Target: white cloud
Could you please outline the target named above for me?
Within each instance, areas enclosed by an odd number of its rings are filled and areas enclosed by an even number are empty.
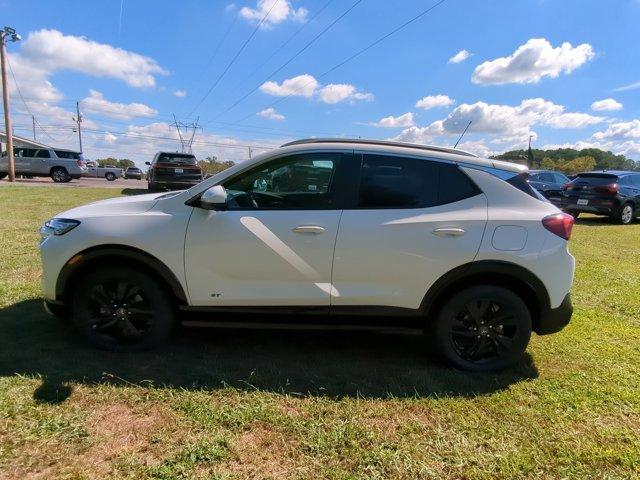
[[[541,98],[525,99],[519,104],[514,106],[477,102],[473,104],[460,104],[443,119],[435,121],[424,127],[414,126],[406,129],[396,138],[400,140],[420,143],[433,142],[434,138],[442,136],[459,136],[469,124],[468,135],[478,134],[495,136],[499,143],[512,143],[526,138],[530,135],[536,135],[532,129],[537,125],[548,126],[555,128],[580,128],[604,121],[604,117],[597,117],[582,113],[565,113],[565,107]]]
[[[289,0],[258,0],[255,8],[244,7],[239,11],[240,16],[253,23],[258,23],[267,16],[263,23],[261,24],[261,28],[270,28],[287,20],[292,20],[302,22],[306,21],[308,11],[302,7],[295,9]]]
[[[635,119],[630,121],[614,123],[608,126],[607,130],[600,132],[596,132],[593,136],[593,138],[600,141],[605,140],[605,141],[618,140],[640,140],[640,119]]]
[[[104,137],[104,142],[108,144],[113,144],[117,141],[117,137],[109,132],[105,132]]]
[[[546,120],[544,123],[555,128],[581,128],[597,124],[606,121],[604,117],[590,115],[585,113],[564,113],[559,115],[553,116]]]
[[[175,97],[182,98],[186,97],[187,95],[187,94],[186,90],[176,89],[178,90],[174,90],[172,93]]]
[[[112,102],[105,99],[102,93],[94,90],[90,90],[90,95],[81,101],[81,105],[84,112],[92,113],[118,119],[129,120],[133,118],[153,117],[157,115],[158,111],[144,104],[138,103],[131,103],[127,104]]]
[[[612,91],[618,92],[622,91],[626,91],[640,88],[640,80],[639,82],[635,82],[627,85],[616,88]]]
[[[281,114],[277,113],[277,112],[274,108],[270,107],[263,110],[257,113],[258,116],[269,119],[279,121],[285,120],[285,116]]]
[[[463,49],[457,53],[448,60],[448,63],[453,64],[461,63],[462,62],[469,58],[469,57],[473,55],[465,49]]]
[[[438,107],[444,107],[452,105],[455,101],[446,95],[438,95],[426,96],[419,100],[415,105],[415,107],[425,109],[425,110]]]
[[[607,98],[605,99],[593,102],[590,108],[595,111],[615,111],[623,109],[623,105],[619,102],[611,98]]]
[[[318,81],[312,75],[304,74],[283,81],[280,85],[274,81],[270,81],[266,82],[259,87],[261,91],[267,94],[275,96],[298,96],[309,97],[313,96],[319,85]]]
[[[350,101],[361,100],[369,101],[373,100],[373,95],[370,93],[359,92],[355,86],[348,84],[330,84],[320,89],[319,93],[321,102],[332,104],[338,103],[346,100]]]
[[[413,143],[429,143],[435,138],[444,134],[443,124],[442,120],[438,120],[425,127],[412,126],[402,131],[399,135],[394,138],[395,140]]]
[[[65,70],[71,70],[94,76],[116,78],[134,87],[154,87],[156,82],[155,75],[163,75],[168,73],[154,59],[119,48],[89,40],[84,37],[65,35],[56,30],[39,30],[30,34],[22,46],[20,55],[25,61],[51,74],[56,71]]]
[[[475,68],[472,78],[473,82],[479,84],[538,83],[543,77],[557,78],[561,73],[568,74],[593,58],[595,54],[591,45],[585,43],[574,47],[570,43],[566,42],[555,48],[544,38],[529,40],[518,48],[512,55],[485,62]]]
[[[409,112],[396,117],[392,116],[384,117],[379,121],[372,124],[375,126],[389,128],[408,127],[414,125],[413,113]]]
[[[355,86],[347,84],[329,84],[323,87],[319,83],[316,78],[309,74],[304,74],[285,80],[280,84],[274,81],[269,81],[264,83],[260,86],[260,90],[264,93],[275,96],[300,96],[309,98],[315,95],[324,103],[333,104],[345,101],[368,100],[372,100],[374,95],[358,91]]]

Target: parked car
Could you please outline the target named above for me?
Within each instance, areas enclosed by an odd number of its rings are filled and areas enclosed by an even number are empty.
[[[552,203],[558,207],[562,207],[563,195],[563,186],[571,181],[567,176],[559,172],[548,170],[530,170],[528,182],[533,187]]]
[[[87,168],[87,172],[82,176],[89,177],[100,178],[104,178],[109,181],[114,181],[118,178],[121,178],[123,175],[123,169],[115,166],[110,165],[100,166],[96,162],[90,161],[86,161]]]
[[[61,149],[14,147],[14,155],[15,171],[16,175],[23,175],[27,177],[51,177],[54,182],[61,183],[68,182],[72,179],[79,179],[87,170],[82,155],[78,152]],[[2,157],[0,157],[0,180],[8,175],[8,159],[7,152],[3,152]]]
[[[612,221],[622,224],[630,224],[634,218],[640,215],[640,172],[608,170],[580,173],[575,179],[565,186],[564,193],[564,210],[575,217],[584,212],[609,216]]]
[[[127,179],[134,179],[141,180],[142,178],[142,171],[140,168],[136,167],[128,167],[125,171],[123,176]]]
[[[152,348],[170,337],[178,312],[244,312],[278,312],[277,322],[300,322],[300,314],[326,314],[342,325],[366,322],[423,328],[442,356],[456,367],[478,371],[501,369],[517,361],[525,351],[532,331],[542,335],[560,331],[570,320],[574,259],[566,249],[574,219],[545,200],[526,181],[526,166],[480,158],[460,150],[372,140],[312,139],[290,143],[234,166],[185,191],[105,200],[65,211],[42,225],[40,249],[44,268],[43,285],[47,308],[59,314],[71,313],[78,328],[87,340],[99,348],[129,350]]]
[[[203,180],[203,173],[201,168],[197,164],[195,156],[191,154],[166,152],[158,152],[151,162],[144,162],[150,166],[147,175],[148,187],[149,191],[156,191],[166,189],[182,189],[189,188],[199,183]]]

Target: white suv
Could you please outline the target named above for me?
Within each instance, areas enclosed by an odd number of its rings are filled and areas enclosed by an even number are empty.
[[[46,222],[41,229],[44,297],[49,310],[58,314],[71,313],[82,334],[95,346],[126,351],[153,347],[169,337],[180,311],[223,312],[271,312],[269,319],[300,321],[300,314],[330,315],[346,325],[364,320],[398,326],[420,325],[444,357],[456,367],[473,370],[495,370],[515,362],[525,351],[532,331],[543,335],[561,330],[573,314],[569,293],[574,273],[574,260],[566,248],[574,221],[528,186],[526,166],[480,158],[459,150],[369,140],[313,139],[290,143],[224,171],[185,191],[105,200],[69,210]]]

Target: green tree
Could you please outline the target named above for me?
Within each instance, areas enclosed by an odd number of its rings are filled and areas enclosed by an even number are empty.
[[[121,168],[125,170],[130,167],[135,166],[134,162],[128,159],[118,159],[111,157],[103,159],[97,159],[96,161],[98,165],[102,167],[107,166],[113,166]]]
[[[568,174],[576,174],[582,172],[589,171],[594,169],[596,164],[596,160],[590,156],[582,156],[569,161],[564,163],[560,166],[560,170]]]
[[[208,156],[203,160],[199,160],[198,163],[202,170],[205,175],[210,174],[210,175],[218,173],[236,164],[232,160],[222,161],[218,161],[218,158],[215,156]]]
[[[544,157],[540,164],[540,168],[546,170],[561,170],[560,166],[562,163],[562,161],[557,161],[549,157]]]

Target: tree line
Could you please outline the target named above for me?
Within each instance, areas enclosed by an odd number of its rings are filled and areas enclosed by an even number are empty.
[[[546,169],[560,171],[569,175],[592,170],[633,170],[640,171],[640,162],[628,158],[624,155],[617,155],[609,151],[605,151],[595,148],[589,148],[580,150],[569,148],[561,148],[552,150],[532,149],[534,162],[529,168],[536,169]],[[509,151],[491,158],[526,164],[527,160],[527,149]]]

